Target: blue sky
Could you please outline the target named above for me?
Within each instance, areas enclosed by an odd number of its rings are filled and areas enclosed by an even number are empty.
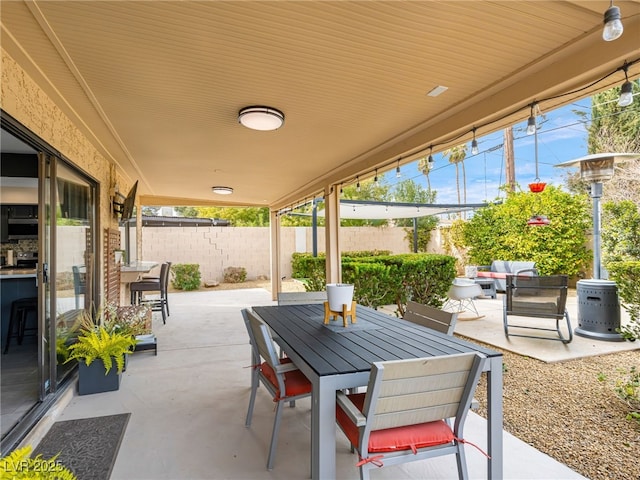
[[[543,116],[538,118],[538,170],[540,181],[555,185],[562,185],[567,169],[554,167],[554,165],[586,155],[587,151],[587,133],[584,124],[574,111],[579,110],[587,113],[587,118],[590,118],[591,98],[586,98],[553,111],[542,111]],[[479,203],[505,196],[498,188],[505,183],[504,149],[499,146],[503,143],[503,132],[499,131],[486,136],[477,136],[479,152],[476,156],[471,155],[469,144],[465,164],[467,183],[467,203]],[[526,120],[513,126],[516,177],[516,181],[522,189],[527,189],[527,184],[535,180],[535,149],[534,136],[526,135]],[[451,164],[440,154],[434,154],[435,164],[430,174],[431,188],[437,191],[436,203],[457,203],[455,175],[455,166]],[[427,188],[426,177],[417,169],[417,163],[401,166],[402,178],[396,179],[395,169],[385,174],[386,183],[392,185],[410,178]],[[460,179],[462,191],[462,172],[460,168]]]

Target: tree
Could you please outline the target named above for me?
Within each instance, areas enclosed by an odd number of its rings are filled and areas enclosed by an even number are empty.
[[[431,187],[429,174],[432,167],[432,166],[429,162],[429,157],[423,157],[419,159],[418,164],[418,169],[425,175],[427,182],[427,191],[431,193]],[[435,195],[434,198],[435,200]]]
[[[396,201],[410,203],[435,203],[436,191],[425,190],[418,184],[412,180],[406,180],[397,184],[394,194]],[[419,252],[426,252],[431,237],[431,233],[438,223],[437,217],[433,216],[423,216],[417,218],[416,226],[417,232],[417,247]],[[405,227],[406,238],[412,249],[413,245],[413,235],[414,231],[413,224],[413,219],[395,219],[396,225]]]
[[[455,165],[456,173],[456,183],[458,204],[461,204],[460,186],[459,177],[459,171],[458,164],[462,164],[463,176],[464,194],[465,204],[466,202],[466,173],[464,167],[464,160],[466,156],[467,150],[467,144],[462,144],[443,151],[443,156],[448,159],[449,162]]]
[[[269,209],[265,207],[257,208],[259,207],[194,207],[197,212],[197,217],[204,218],[218,218],[228,220],[232,226],[269,226]]]
[[[591,122],[588,127],[588,154],[611,152],[640,152],[640,84],[637,80],[632,82],[632,90],[634,94],[634,101],[630,106],[620,107],[617,103],[620,93],[620,87],[616,87],[592,96]],[[603,201],[618,201],[628,199],[632,199],[640,206],[640,161],[617,165],[615,173],[612,179],[604,183]],[[569,178],[567,182],[571,191],[584,191],[589,186],[575,178]],[[585,112],[574,111],[579,116],[585,118]]]
[[[640,209],[630,200],[618,202],[608,202],[603,205],[602,220],[602,239],[603,261],[606,267],[607,262],[616,261],[640,261]]]
[[[586,195],[573,195],[553,186],[548,186],[542,193],[533,193],[520,191],[508,196],[504,203],[481,208],[462,226],[462,237],[471,263],[483,265],[489,264],[494,260],[515,260],[534,261],[540,275],[558,274],[577,275],[587,268],[591,259],[591,253],[586,246],[586,233],[591,224],[589,203]],[[552,222],[547,226],[528,226],[527,221],[531,215],[546,214]]]

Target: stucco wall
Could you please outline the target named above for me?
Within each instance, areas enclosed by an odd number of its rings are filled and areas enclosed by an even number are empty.
[[[263,278],[270,278],[270,228],[256,227],[142,227],[142,259],[150,261],[199,264],[202,280],[222,281],[225,267],[245,267],[248,279]],[[404,239],[405,235],[404,229],[393,227],[378,228],[372,227],[343,227],[340,232],[342,251],[375,250],[389,250],[393,253],[406,253],[410,251],[408,242]],[[281,232],[282,248],[282,275],[291,276],[291,253],[296,252],[312,252],[313,246],[312,229],[308,227],[284,227]],[[318,229],[318,252],[325,252],[325,241],[324,228]]]
[[[10,55],[3,48],[1,52],[2,57],[0,91],[0,100],[2,109],[59,152],[81,170],[100,184],[99,213],[100,230],[96,236],[98,243],[97,258],[102,258],[102,229],[107,228],[117,228],[117,220],[112,213],[109,195],[109,185],[115,181],[125,193],[130,187],[129,182],[114,173],[114,164],[104,157],[53,101],[38,86]],[[98,279],[102,282],[101,274]]]

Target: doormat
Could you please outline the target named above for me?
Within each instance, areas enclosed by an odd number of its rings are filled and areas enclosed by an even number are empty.
[[[31,455],[33,457],[41,453],[45,459],[60,454],[57,460],[72,471],[80,480],[109,480],[128,421],[131,413],[120,414],[55,422]]]

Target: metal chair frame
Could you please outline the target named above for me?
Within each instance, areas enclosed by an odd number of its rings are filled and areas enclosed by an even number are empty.
[[[573,337],[573,333],[568,312],[566,308],[566,304],[568,285],[568,275],[535,276],[527,275],[509,274],[506,278],[506,293],[503,300],[503,324],[506,337],[513,336],[559,341],[565,344],[571,343]],[[531,317],[555,320],[555,328],[549,328],[541,326],[524,325],[520,323],[509,322],[509,316]],[[518,329],[554,332],[559,338],[547,336],[510,332],[513,328]],[[561,328],[561,322],[564,318],[568,332],[566,337]]]

